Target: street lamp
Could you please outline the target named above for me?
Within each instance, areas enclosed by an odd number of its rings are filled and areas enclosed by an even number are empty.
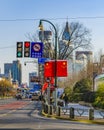
[[[55,33],[55,70],[54,74],[55,80],[55,88],[57,88],[57,70],[56,72],[57,66],[57,32],[56,28],[53,23],[52,23],[49,21],[44,19],[40,19],[39,27],[41,31],[42,29],[43,31],[43,27],[42,22],[47,22],[53,26]],[[56,98],[55,105],[57,105],[57,90],[56,92],[55,96],[56,94],[55,100]]]

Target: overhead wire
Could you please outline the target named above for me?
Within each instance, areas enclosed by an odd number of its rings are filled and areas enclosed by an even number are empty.
[[[0,22],[10,22],[14,21],[12,22],[19,21],[34,21],[41,20],[39,18],[35,19],[31,18],[24,19],[18,18],[20,19],[0,19]],[[68,17],[67,20],[72,19],[104,19],[104,16],[84,16],[80,17]],[[0,47],[0,49],[4,49],[13,48],[16,46],[12,45],[10,46]],[[67,19],[65,18],[46,18],[45,19],[52,20],[56,20]]]
[[[9,22],[14,21],[36,21],[41,19],[42,18],[38,19],[40,18],[35,19],[33,18],[22,19],[18,18],[20,19],[0,19],[0,22],[4,21],[2,22],[6,21],[4,22],[8,22],[11,21]],[[104,19],[104,16],[86,16],[78,17],[80,16],[76,17],[68,17],[67,19]],[[65,19],[67,18],[46,18],[44,19],[53,20],[58,20]]]

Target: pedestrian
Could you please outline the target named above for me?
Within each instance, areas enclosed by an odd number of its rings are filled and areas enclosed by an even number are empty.
[[[63,98],[64,102],[65,102],[65,106],[67,106],[68,100],[68,96],[65,94]]]

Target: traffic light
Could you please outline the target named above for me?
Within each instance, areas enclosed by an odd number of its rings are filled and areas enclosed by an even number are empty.
[[[24,57],[30,57],[30,42],[26,41],[24,43]]]
[[[17,55],[16,53],[17,58],[22,58],[23,54],[23,42],[17,42]]]

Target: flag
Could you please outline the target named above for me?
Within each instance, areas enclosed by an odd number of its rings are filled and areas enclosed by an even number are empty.
[[[54,76],[61,77],[66,77],[67,75],[67,60],[57,60],[56,62],[52,60],[45,62],[44,71],[44,77],[56,77]],[[56,70],[54,69],[56,68]],[[55,66],[56,64],[56,67]],[[55,74],[56,74],[56,75],[55,76]]]
[[[67,75],[67,60],[61,60],[57,61],[57,72],[56,76],[59,77],[66,77]]]
[[[54,77],[54,61],[47,61],[46,63],[45,61],[44,70],[44,77]]]

